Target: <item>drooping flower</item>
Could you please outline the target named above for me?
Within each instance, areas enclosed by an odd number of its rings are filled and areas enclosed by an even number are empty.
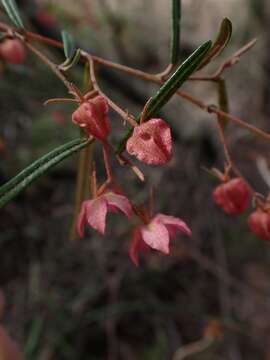
[[[151,248],[159,251],[166,255],[170,253],[169,247],[170,239],[174,239],[176,236],[177,230],[188,236],[191,236],[191,230],[184,221],[180,219],[175,217],[162,214],[157,214],[147,225],[143,225],[136,228],[133,233],[129,254],[133,262],[138,266],[139,262],[138,255],[139,252],[146,252]]]
[[[7,39],[0,43],[0,57],[4,59],[7,62],[13,64],[23,64],[26,58],[26,51],[24,46],[19,39]]]
[[[93,136],[98,139],[103,141],[106,140],[110,132],[110,125],[108,115],[109,108],[107,100],[102,96],[98,95],[96,97],[89,99],[81,104],[77,110],[75,110],[72,116],[72,121],[76,124],[85,129],[88,134]]]
[[[84,228],[86,224],[92,227],[104,236],[106,224],[106,216],[108,211],[117,212],[119,211],[126,215],[129,219],[132,215],[132,208],[128,198],[123,195],[116,193],[112,191],[109,191],[91,200],[87,200],[83,202],[80,213],[78,217],[77,224],[77,229],[80,236],[83,237],[84,235]]]
[[[255,211],[249,216],[248,221],[248,225],[251,231],[258,237],[263,240],[270,240],[270,214],[262,209],[258,209]]]
[[[214,202],[220,207],[228,214],[233,215],[237,215],[242,213],[248,208],[251,193],[250,189],[246,182],[242,178],[238,177],[230,180],[220,185],[214,190],[213,195]]]
[[[159,165],[167,163],[171,159],[172,155],[172,144],[171,129],[164,120],[160,119],[150,119],[150,120],[135,127],[132,135],[127,142],[126,149],[128,153],[135,156],[140,160],[148,164]]]

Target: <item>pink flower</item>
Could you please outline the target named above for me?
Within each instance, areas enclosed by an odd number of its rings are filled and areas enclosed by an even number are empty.
[[[213,195],[214,202],[220,207],[228,214],[233,215],[237,215],[242,213],[248,208],[251,193],[248,185],[243,179],[238,177],[230,180],[220,185],[214,190]]]
[[[148,164],[158,165],[167,163],[171,159],[172,155],[172,143],[171,132],[170,128],[164,120],[160,119],[152,119],[134,128],[132,135],[127,142],[126,148],[128,152],[132,155],[136,156],[140,160]]]
[[[83,237],[84,235],[84,227],[86,223],[95,229],[104,236],[106,224],[106,217],[108,210],[115,212],[121,211],[123,213],[129,218],[132,216],[132,208],[130,203],[128,199],[124,196],[116,193],[112,191],[103,194],[92,200],[83,201],[80,213],[78,217],[77,224],[77,229],[80,236]]]
[[[94,137],[103,141],[106,140],[110,132],[110,125],[108,115],[109,108],[107,100],[102,96],[96,96],[96,97],[88,100],[82,103],[77,110],[75,110],[72,116],[72,121],[76,124],[85,129],[88,134],[94,136]]]
[[[270,213],[261,209],[258,209],[255,211],[249,216],[248,221],[248,225],[251,231],[259,238],[265,240],[270,241]]]
[[[134,231],[133,235],[129,254],[133,262],[138,266],[139,262],[138,257],[138,252],[146,252],[151,248],[160,251],[166,255],[170,253],[169,246],[170,239],[175,239],[177,230],[178,230],[188,236],[191,236],[191,231],[184,221],[178,218],[171,216],[161,214],[157,214],[151,221],[148,225],[138,226]]]
[[[0,43],[0,56],[7,62],[13,64],[23,64],[26,58],[26,53],[24,45],[22,44],[20,40],[16,39],[7,39]]]

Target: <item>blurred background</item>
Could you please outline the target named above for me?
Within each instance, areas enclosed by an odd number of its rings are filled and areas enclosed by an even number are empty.
[[[258,239],[248,231],[246,220],[251,210],[237,218],[227,216],[212,203],[212,192],[217,183],[203,168],[222,167],[224,158],[217,136],[215,118],[175,96],[160,114],[172,124],[174,136],[174,159],[165,167],[151,168],[138,164],[148,179],[145,186],[138,182],[130,171],[115,164],[115,172],[121,185],[136,203],[148,202],[149,185],[154,185],[156,192],[156,211],[183,218],[193,230],[192,239],[177,238],[172,247],[171,256],[165,258],[154,252],[142,259],[139,269],[133,265],[128,256],[132,225],[119,215],[110,216],[106,236],[102,238],[90,230],[85,239],[74,243],[68,241],[73,212],[78,155],[70,158],[56,167],[1,210],[0,231],[0,285],[6,296],[7,307],[2,323],[24,351],[27,360],[82,359],[175,360],[184,359],[217,360],[270,360],[270,259],[269,244]],[[104,58],[154,73],[165,68],[169,60],[170,22],[170,0],[77,0],[45,1],[17,0],[23,15],[32,31],[59,39],[61,30],[65,29],[73,35],[80,47]],[[227,17],[233,22],[233,36],[222,56],[204,70],[211,75],[223,60],[254,37],[259,38],[256,46],[241,58],[240,62],[226,72],[230,112],[269,132],[270,98],[270,3],[266,0],[182,0],[181,59],[185,59],[201,42],[215,38],[222,18]],[[74,105],[42,105],[47,99],[66,96],[66,89],[51,72],[29,52],[25,64],[17,66],[0,63],[0,182],[4,183],[21,169],[51,149],[78,136],[78,129],[70,122]],[[270,186],[269,159],[269,144],[230,124],[226,133],[233,159],[256,190],[266,195]],[[147,99],[156,92],[157,86],[99,65],[96,72],[102,89],[123,108],[135,115],[140,112]],[[187,82],[183,87],[209,104],[217,102],[216,88],[213,83]],[[63,52],[40,45],[40,49],[58,64],[64,61]],[[82,89],[83,85],[83,68],[78,66],[67,75]],[[118,116],[111,112],[110,116],[116,130],[111,140],[117,141],[123,132]],[[100,179],[104,177],[100,148],[96,146],[95,153]],[[8,21],[2,11],[0,20]]]

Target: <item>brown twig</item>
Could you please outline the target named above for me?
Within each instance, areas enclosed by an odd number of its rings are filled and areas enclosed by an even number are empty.
[[[224,117],[228,120],[236,124],[240,127],[249,131],[255,135],[263,138],[266,140],[270,141],[270,134],[269,134],[258,128],[250,124],[245,122],[239,118],[223,111],[217,108],[216,106],[212,105],[208,105],[201,100],[186,92],[182,91],[178,90],[180,91],[177,91],[177,95],[198,107],[207,112],[211,114],[212,113]]]
[[[95,74],[94,66],[94,62],[91,56],[87,55],[87,58],[89,62],[90,80],[91,78],[92,84],[94,89],[98,91],[100,95],[102,95],[108,102],[109,106],[119,114],[124,120],[124,121],[128,121],[132,127],[134,127],[138,125],[134,118],[127,113],[123,110],[107,96],[104,93],[100,88],[97,82],[97,80]]]
[[[226,69],[231,67],[237,63],[242,55],[246,53],[249,50],[256,44],[257,40],[256,37],[249,42],[245,45],[239,49],[232,55],[222,63],[215,73],[211,75],[198,75],[190,76],[189,80],[194,81],[218,81],[221,77]]]
[[[160,85],[164,83],[159,74],[153,75],[140,70],[131,68],[127,66],[115,63],[90,54],[84,51],[81,51],[82,58],[90,63],[90,72],[94,88],[100,92],[108,101],[111,107],[123,118],[128,121],[135,127],[137,124],[134,119],[104,94],[100,89],[95,78],[94,67],[95,62],[123,72],[146,81],[150,81]],[[0,29],[14,34],[14,36],[18,37],[25,42],[27,47],[32,51],[45,63],[46,63],[68,88],[70,92],[81,99],[81,95],[77,93],[76,87],[68,81],[55,64],[54,64],[48,59],[38,50],[31,45],[27,40],[39,41],[59,48],[63,48],[63,44],[52,39],[30,32],[25,33],[26,39],[21,34],[16,33],[15,29],[1,22],[0,23]],[[270,134],[266,133],[262,130],[252,125],[245,122],[239,118],[221,110],[214,106],[210,106],[206,104],[201,100],[186,92],[178,91],[177,94],[182,98],[188,101],[194,105],[209,113],[214,113],[219,117],[223,117],[241,127],[253,133],[254,135],[259,136],[269,141],[270,139]],[[222,63],[219,69],[213,75],[201,77],[190,77],[191,80],[211,80],[218,81],[225,69],[235,64],[243,54],[253,47],[256,42],[256,39],[254,39],[234,53],[232,56]],[[121,160],[130,165],[140,178],[142,173],[137,172],[137,168],[130,164],[129,160],[122,157]],[[168,73],[171,67],[168,67],[165,72]],[[228,160],[228,152],[226,155]]]
[[[70,94],[74,95],[77,100],[79,101],[83,101],[83,97],[82,96],[75,86],[70,82],[67,79],[60,70],[59,70],[57,65],[55,64],[50,60],[41,52],[28,42],[25,42],[26,47],[31,51],[45,64],[50,68],[53,72],[63,83],[67,88],[68,89]]]

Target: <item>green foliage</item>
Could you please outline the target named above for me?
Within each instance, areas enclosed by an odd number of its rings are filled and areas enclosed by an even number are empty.
[[[4,7],[10,19],[15,26],[20,29],[24,29],[24,27],[19,11],[18,7],[15,1],[16,0],[1,0],[2,4]]]
[[[0,208],[9,202],[29,185],[42,175],[44,174],[51,168],[66,158],[88,145],[91,140],[83,138],[71,141],[66,144],[62,145],[40,158],[22,171],[16,176],[9,181],[7,183],[0,187]]]
[[[71,59],[75,55],[76,49],[75,43],[73,38],[67,31],[63,30],[61,33],[63,43],[64,47],[64,53],[67,59]]]
[[[181,9],[181,0],[172,0],[172,15],[171,20],[172,18],[171,25],[171,55],[170,53],[171,64],[176,65],[179,59],[180,45],[180,33]]]
[[[145,113],[145,119],[149,119],[159,112],[164,105],[168,102],[181,86],[198,67],[208,52],[211,47],[212,43],[211,41],[207,41],[195,50],[176,70],[173,74],[161,87],[156,94],[149,103]],[[131,128],[124,137],[120,143],[117,148],[117,153],[121,153],[124,149],[126,143],[132,132]],[[141,115],[137,116],[137,121],[139,121]]]
[[[232,32],[232,25],[231,21],[227,18],[224,18],[220,26],[220,28],[217,37],[212,46],[209,52],[198,68],[198,70],[202,68],[212,61],[215,58],[220,55],[229,42],[231,38]]]

